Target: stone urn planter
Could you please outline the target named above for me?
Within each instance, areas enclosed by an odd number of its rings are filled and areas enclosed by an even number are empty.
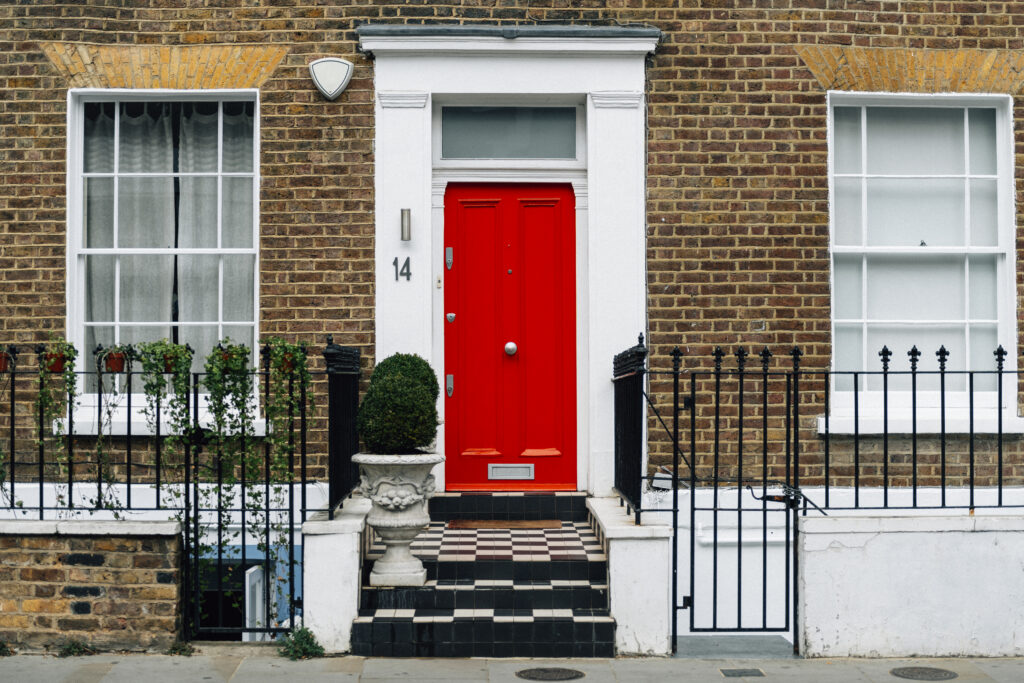
[[[426,581],[426,571],[420,559],[411,554],[411,543],[421,530],[429,524],[428,500],[435,489],[431,468],[445,459],[441,454],[398,454],[388,455],[359,453],[353,456],[353,462],[359,464],[361,473],[360,487],[364,495],[372,501],[372,508],[366,520],[382,539],[386,547],[385,554],[374,563],[370,576],[370,586],[423,586]]]
[[[356,426],[365,450],[352,458],[361,468],[361,491],[373,504],[366,521],[382,539],[386,547],[386,553],[375,562],[370,577],[370,586],[423,586],[426,581],[426,571],[421,561],[411,553],[411,542],[429,523],[427,502],[435,487],[431,468],[444,460],[444,456],[429,452],[435,440],[438,425],[436,404],[439,397],[439,388],[435,373],[424,359],[410,354],[396,354],[381,361],[375,368],[357,414]]]

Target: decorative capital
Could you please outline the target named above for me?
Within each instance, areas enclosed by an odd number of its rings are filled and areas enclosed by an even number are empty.
[[[327,335],[327,345],[323,353],[328,374],[360,374],[360,352],[358,347],[343,347],[333,343],[333,335]]]
[[[425,107],[428,100],[429,94],[424,91],[377,91],[376,96],[378,101],[383,108],[421,108]]]
[[[590,92],[591,100],[595,108],[634,109],[640,107],[643,101],[643,93],[638,92],[608,91]]]

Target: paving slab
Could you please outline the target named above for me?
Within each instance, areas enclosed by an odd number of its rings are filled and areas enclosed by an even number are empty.
[[[487,659],[434,659],[396,658],[394,659],[367,659],[363,666],[363,680],[371,679],[398,680],[487,680],[488,676]]]

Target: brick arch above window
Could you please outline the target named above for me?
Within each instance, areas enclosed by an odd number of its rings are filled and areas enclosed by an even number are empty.
[[[1024,53],[1019,51],[970,49],[938,50],[902,48],[874,48],[830,45],[796,46],[795,51],[823,88],[827,90],[873,92],[930,93],[996,93],[1017,94],[1024,89]]]
[[[181,90],[258,88],[265,82],[288,53],[288,47],[267,45],[136,46],[50,42],[41,44],[41,49],[54,66],[67,80],[69,87],[86,88],[177,89]]]

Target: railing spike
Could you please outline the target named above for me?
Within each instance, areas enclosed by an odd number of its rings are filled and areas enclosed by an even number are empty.
[[[888,372],[889,368],[890,360],[893,354],[891,350],[885,345],[881,349],[878,354],[881,359],[883,372]]]
[[[918,349],[915,344],[907,353],[907,354],[910,359],[911,372],[916,371],[920,356],[922,355]]]
[[[769,367],[770,361],[773,355],[767,346],[765,346],[758,355],[760,356],[762,364],[763,371],[767,373]]]
[[[740,347],[736,350],[735,355],[737,362],[737,368],[739,372],[743,372],[745,367],[746,360],[749,354],[747,350],[743,347]]]
[[[946,367],[946,363],[950,355],[950,353],[943,344],[936,353],[936,357],[938,358],[939,366],[939,371],[945,371]]]
[[[996,358],[997,366],[997,370],[1002,373],[1005,359],[1008,353],[1001,344],[993,353]]]
[[[721,372],[722,361],[725,355],[725,353],[720,346],[716,346],[712,353],[712,356],[714,360],[715,372]]]

